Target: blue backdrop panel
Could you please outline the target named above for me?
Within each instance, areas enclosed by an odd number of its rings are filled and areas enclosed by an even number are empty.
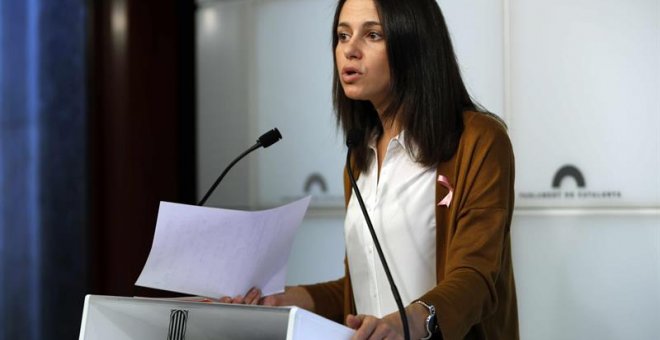
[[[83,0],[3,0],[0,4],[0,307],[0,339],[59,339],[76,337],[83,297],[87,287],[85,256],[85,234],[87,177],[86,173],[85,84],[85,38],[86,10]]]

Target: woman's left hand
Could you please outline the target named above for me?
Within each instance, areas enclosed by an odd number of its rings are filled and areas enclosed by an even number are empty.
[[[348,327],[357,330],[352,339],[357,340],[367,339],[372,340],[389,339],[404,339],[403,328],[399,312],[397,311],[380,318],[369,315],[348,315],[346,321]],[[410,339],[418,339],[426,335],[425,321],[428,314],[428,310],[420,304],[414,303],[406,307],[406,313],[408,320],[410,335]]]
[[[381,318],[368,315],[348,315],[346,321],[346,325],[351,328],[356,330],[356,332],[352,338],[353,340],[372,339],[403,339],[402,323],[401,324],[398,312],[395,315],[391,314]]]

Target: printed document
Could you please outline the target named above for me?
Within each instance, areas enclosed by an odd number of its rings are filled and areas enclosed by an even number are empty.
[[[295,233],[301,223],[310,201],[310,196],[271,210],[250,212],[161,202],[151,251],[136,285],[217,299],[224,296],[244,295],[252,287],[260,288],[264,296],[284,291],[287,264]]]

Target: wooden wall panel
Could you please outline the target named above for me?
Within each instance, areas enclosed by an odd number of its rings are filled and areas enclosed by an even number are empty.
[[[194,32],[193,23],[194,7],[192,2],[180,0],[159,1],[153,0],[107,0],[91,2],[90,49],[91,71],[90,126],[91,216],[92,292],[98,294],[121,295],[150,295],[155,293],[135,288],[134,284],[148,255],[154,231],[159,201],[193,202],[194,198],[194,103],[193,46]]]

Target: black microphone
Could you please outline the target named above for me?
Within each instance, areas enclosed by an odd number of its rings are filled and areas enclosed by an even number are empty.
[[[282,136],[276,127],[260,136],[257,140],[256,144],[251,147],[240,155],[234,160],[229,164],[203,197],[198,204],[199,206],[203,206],[209,197],[216,188],[220,182],[232,167],[239,161],[248,154],[260,147],[266,148],[282,139]]]
[[[365,206],[354,176],[351,165],[351,154],[352,148],[361,142],[364,137],[362,131],[355,129],[351,129],[347,135],[346,144],[348,148],[346,164],[349,177],[352,187],[355,193],[375,246],[389,283],[401,317],[404,333],[404,337],[406,340],[410,340],[409,326],[407,316],[397,287],[393,279],[376,234]]]
[[[263,147],[266,148],[277,142],[282,139],[282,136],[277,128],[275,128],[265,133],[261,136],[258,138],[257,143],[258,144]]]

